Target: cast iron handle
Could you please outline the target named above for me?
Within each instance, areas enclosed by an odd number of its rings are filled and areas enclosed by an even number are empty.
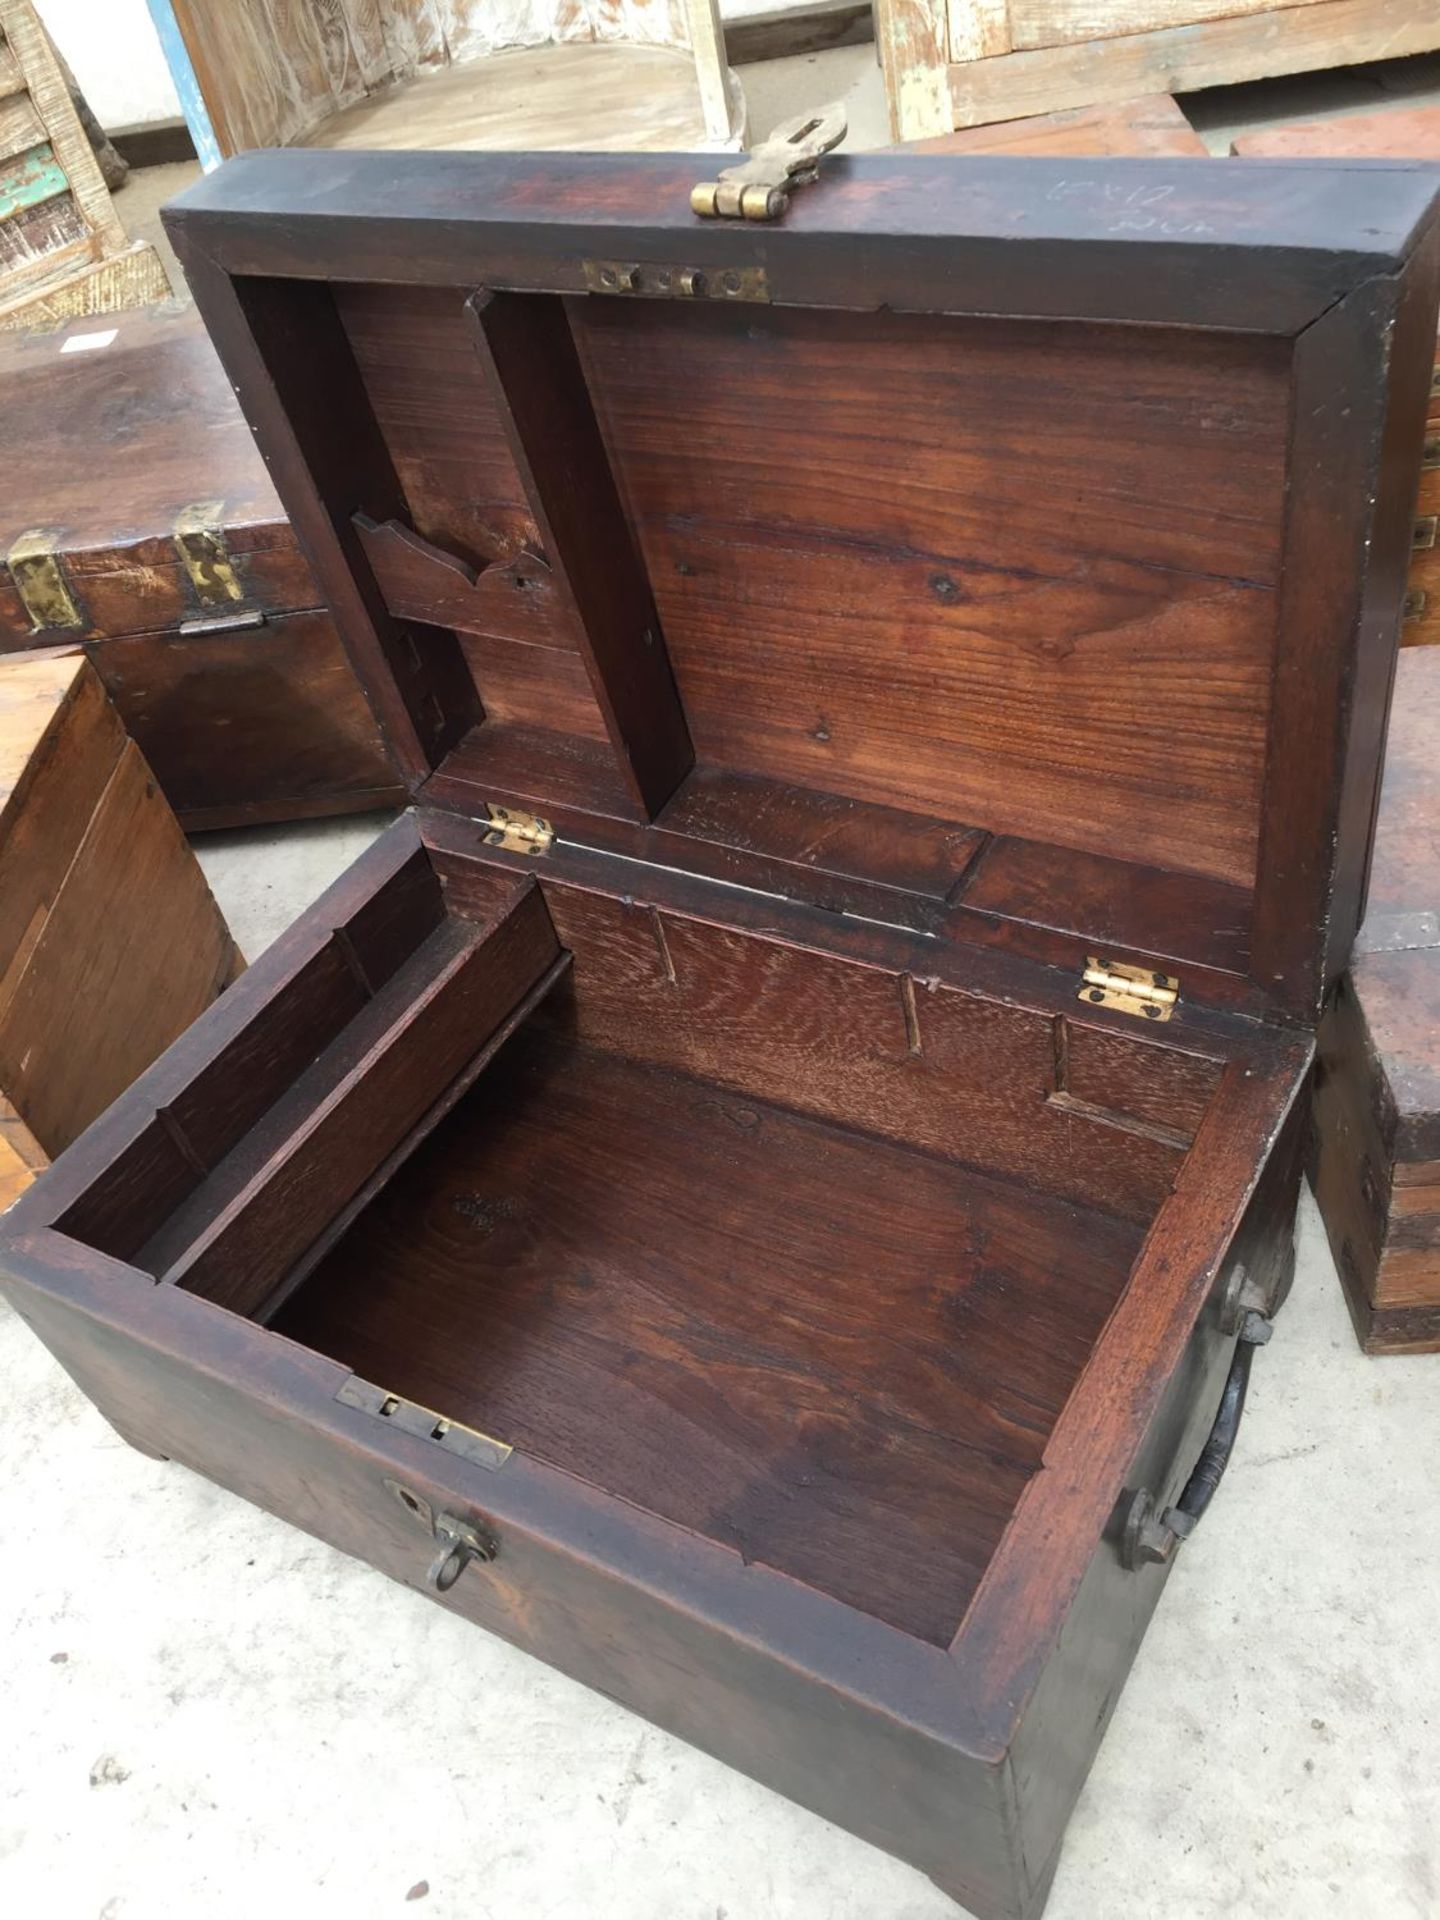
[[[1250,1290],[1243,1268],[1238,1269],[1221,1305],[1222,1330],[1238,1330],[1238,1340],[1215,1420],[1196,1464],[1177,1502],[1162,1512],[1148,1488],[1135,1493],[1128,1508],[1120,1546],[1121,1563],[1132,1572],[1147,1564],[1167,1564],[1194,1530],[1208,1508],[1228,1466],[1239,1433],[1255,1349],[1269,1340],[1273,1328],[1266,1314],[1249,1304]]]

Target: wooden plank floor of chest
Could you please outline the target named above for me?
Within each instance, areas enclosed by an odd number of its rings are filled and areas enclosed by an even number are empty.
[[[1289,1281],[1316,1016],[1348,958],[1364,882],[1435,333],[1438,234],[1425,171],[893,158],[837,162],[775,226],[694,216],[695,159],[266,153],[234,161],[179,202],[171,224],[204,315],[418,804],[39,1185],[8,1220],[2,1260],[15,1303],[122,1432],[321,1534],[920,1867],[982,1916],[1029,1916],[1044,1902],[1066,1820],[1169,1568],[1231,1446],[1252,1353]]]

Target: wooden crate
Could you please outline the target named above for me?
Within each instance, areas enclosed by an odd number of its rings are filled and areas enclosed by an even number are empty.
[[[112,312],[165,299],[171,288],[158,254],[148,242],[128,242],[52,49],[29,0],[0,0],[0,329],[56,325],[80,315]]]
[[[1254,0],[1003,0],[876,0],[876,25],[894,136],[914,140],[946,131],[1166,91],[1176,92],[1429,51],[1440,46],[1440,9],[1410,0],[1307,0],[1281,7]]]
[[[127,736],[94,670],[77,652],[22,656],[0,663],[0,1206],[8,1203],[176,1038],[243,968],[243,962],[185,838],[136,745]]]

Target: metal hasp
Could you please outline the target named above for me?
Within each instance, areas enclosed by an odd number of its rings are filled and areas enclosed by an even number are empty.
[[[691,192],[691,209],[701,216],[771,222],[785,214],[793,189],[816,180],[820,159],[844,138],[848,127],[843,105],[833,102],[815,113],[799,115],[777,128],[743,163],[722,170],[718,181],[697,184]]]
[[[1146,967],[1089,956],[1078,995],[1081,1001],[1154,1021],[1164,1022],[1170,1019],[1179,996],[1179,978]]]
[[[556,838],[550,822],[538,816],[487,802],[480,823],[485,844],[538,856],[549,850]]]

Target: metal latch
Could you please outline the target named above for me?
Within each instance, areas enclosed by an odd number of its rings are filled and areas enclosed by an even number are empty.
[[[843,104],[832,103],[815,113],[802,114],[781,125],[740,164],[722,170],[718,181],[696,184],[691,193],[691,209],[699,216],[760,221],[778,220],[787,209],[793,188],[815,181],[820,159],[846,136],[847,122]]]
[[[485,844],[537,856],[547,852],[553,844],[555,835],[550,822],[539,816],[487,802],[480,820]]]
[[[1078,996],[1081,1001],[1155,1021],[1169,1021],[1178,999],[1179,979],[1152,969],[1090,956],[1087,962]]]

